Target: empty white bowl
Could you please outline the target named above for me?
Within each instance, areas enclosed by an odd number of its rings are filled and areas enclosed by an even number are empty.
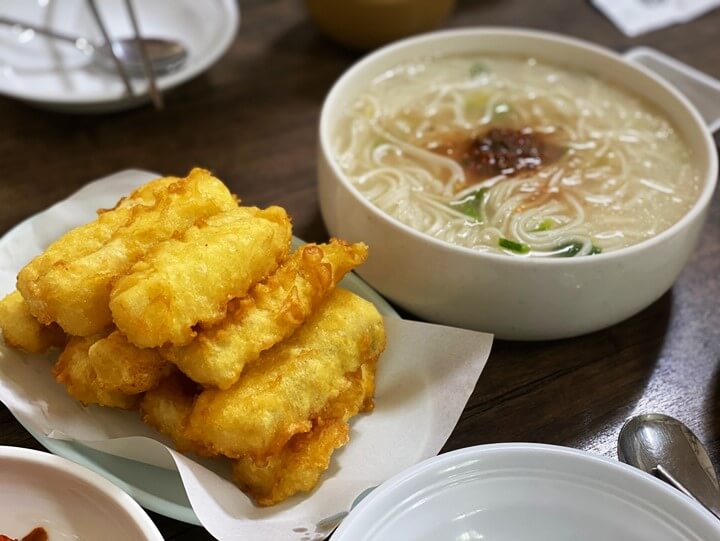
[[[163,538],[149,517],[133,499],[120,489],[99,475],[68,460],[44,452],[12,447],[0,447],[0,533],[15,538],[21,538],[37,527],[44,527],[51,541],[69,540],[140,541],[162,541]]]
[[[717,179],[718,163],[714,142],[699,113],[684,96],[651,71],[599,46],[549,33],[505,28],[475,28],[431,33],[394,43],[360,60],[338,80],[326,98],[321,114],[318,165],[318,182],[321,212],[330,233],[351,241],[364,240],[370,247],[370,256],[358,272],[370,284],[389,299],[426,320],[491,332],[500,338],[520,340],[554,339],[589,333],[628,318],[652,303],[671,287],[695,247]],[[657,236],[627,248],[590,257],[564,258],[524,258],[480,252],[449,244],[411,228],[375,207],[354,187],[336,163],[331,144],[333,131],[346,106],[380,73],[404,61],[426,55],[465,53],[513,54],[534,57],[562,65],[588,70],[644,98],[657,106],[671,119],[693,151],[704,185],[696,203],[681,220]]]
[[[704,541],[720,538],[720,522],[704,508],[678,491],[645,473],[618,462],[572,449],[547,445],[514,443],[471,447],[432,458],[409,469],[384,483],[359,503],[343,522],[333,537],[333,541],[396,541],[475,540],[592,541]]]

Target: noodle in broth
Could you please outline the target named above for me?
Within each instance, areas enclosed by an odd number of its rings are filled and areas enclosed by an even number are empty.
[[[691,152],[669,121],[650,104],[592,75],[528,59],[497,56],[434,57],[403,64],[383,73],[352,103],[334,132],[334,150],[338,163],[361,193],[378,207],[411,227],[448,242],[483,251],[542,257],[580,256],[620,249],[656,235],[680,219],[697,200],[701,180],[692,165]]]

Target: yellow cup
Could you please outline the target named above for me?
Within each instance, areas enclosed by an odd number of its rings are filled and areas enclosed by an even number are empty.
[[[323,33],[338,43],[354,49],[367,50],[403,37],[433,29],[446,20],[454,8],[456,0],[306,0],[306,5],[311,18]]]

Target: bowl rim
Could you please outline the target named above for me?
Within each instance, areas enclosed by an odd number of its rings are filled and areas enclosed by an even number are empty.
[[[121,489],[97,473],[76,463],[48,452],[19,447],[7,446],[0,446],[0,462],[6,459],[20,461],[29,465],[44,468],[49,468],[80,480],[104,495],[108,500],[113,505],[138,527],[147,541],[164,541],[157,527],[147,514],[134,499]]]
[[[543,457],[560,458],[576,461],[597,472],[612,470],[627,476],[634,484],[675,500],[686,511],[692,513],[705,524],[715,529],[720,529],[714,516],[700,504],[657,478],[641,470],[609,457],[578,449],[553,444],[522,442],[508,442],[475,445],[434,456],[418,463],[390,478],[372,491],[357,504],[339,526],[335,534],[339,541],[345,540],[346,530],[356,531],[361,524],[362,515],[367,513],[366,508],[388,503],[388,498],[392,499],[393,493],[402,495],[403,487],[416,478],[487,456],[500,456],[513,460]]]
[[[501,26],[482,26],[429,32],[397,41],[380,48],[351,65],[334,83],[323,102],[319,124],[319,147],[328,165],[337,179],[364,208],[386,224],[392,226],[426,244],[447,252],[454,252],[510,265],[542,265],[562,267],[593,264],[599,260],[609,261],[630,256],[652,248],[666,241],[696,221],[710,204],[718,178],[718,157],[712,135],[697,109],[679,90],[644,66],[630,62],[611,49],[580,39],[553,32]],[[377,207],[361,194],[340,168],[334,156],[329,139],[333,121],[328,114],[329,107],[342,98],[342,88],[352,75],[377,61],[389,53],[399,49],[408,49],[417,44],[436,41],[441,42],[449,38],[487,36],[526,37],[543,40],[603,57],[608,60],[621,63],[643,74],[670,94],[683,108],[687,117],[702,136],[709,159],[705,166],[703,189],[692,207],[676,222],[660,233],[633,245],[587,257],[574,258],[522,257],[480,251],[450,243],[413,228]]]

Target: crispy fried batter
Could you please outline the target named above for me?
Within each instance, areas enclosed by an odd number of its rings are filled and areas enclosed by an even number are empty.
[[[135,409],[138,403],[139,395],[130,395],[117,391],[108,391],[101,388],[97,383],[96,373],[89,360],[88,349],[104,335],[96,335],[88,337],[71,337],[59,358],[54,368],[55,379],[59,382],[64,384],[69,394],[79,401],[86,405],[91,404],[96,404],[127,409]]]
[[[211,176],[209,172],[195,168],[186,179],[159,179],[138,190],[128,198],[121,201],[115,209],[101,213],[95,221],[68,232],[50,246],[45,253],[29,263],[18,275],[18,287],[33,313],[41,323],[57,322],[68,334],[86,336],[100,332],[111,323],[111,315],[108,305],[111,284],[118,276],[124,273],[152,247],[160,242],[181,234],[194,224],[218,213],[237,207],[237,202],[221,181]]]
[[[115,232],[128,224],[133,213],[132,208],[139,205],[146,206],[152,206],[155,202],[155,193],[165,189],[171,184],[181,179],[175,177],[163,177],[150,182],[142,186],[126,197],[121,199],[113,209],[100,209],[96,220],[73,229],[62,236],[58,241],[54,242],[40,255],[36,257],[20,271],[19,282],[30,287],[31,283],[37,280],[54,267],[66,262],[89,254],[99,249],[108,242]]]
[[[351,385],[350,376],[363,365],[373,363],[384,349],[385,339],[382,317],[371,303],[345,290],[336,289],[314,315],[287,340],[264,352],[258,362],[251,364],[238,382],[228,390],[205,390],[198,398],[188,423],[187,434],[191,439],[203,442],[214,452],[233,458],[248,457],[260,464],[279,451],[293,435],[309,431],[312,427],[312,421],[330,402]]]
[[[259,357],[260,353],[286,338],[310,316],[345,274],[365,260],[368,248],[363,244],[350,244],[334,239],[329,244],[317,245],[311,244],[301,247],[264,282],[254,286],[247,297],[234,301],[229,308],[227,317],[217,325],[201,330],[189,346],[165,348],[162,354],[196,382],[226,389],[236,382],[245,366]]]
[[[267,465],[258,467],[252,460],[242,459],[233,461],[233,477],[238,485],[261,506],[269,506],[274,505],[297,493],[310,491],[316,486],[322,473],[328,469],[333,451],[349,442],[349,425],[341,420],[330,420],[321,424],[317,424],[308,432],[293,436],[279,454],[271,457]]]
[[[167,376],[172,369],[172,365],[162,357],[156,349],[142,349],[132,345],[119,331],[113,331],[109,336],[100,339],[91,345],[88,352],[89,361],[95,371],[97,385],[107,391],[118,391],[128,394],[136,394],[155,388],[163,377]]]
[[[115,324],[138,347],[157,347],[165,344],[184,345],[190,342],[196,333],[193,327],[199,323],[216,323],[225,316],[229,299],[246,295],[251,286],[269,275],[287,255],[291,236],[290,219],[281,207],[270,207],[265,210],[249,207],[242,207],[207,219],[202,226],[189,228],[180,238],[163,242],[148,252],[142,260],[133,266],[130,273],[117,280],[110,297],[110,307]]]
[[[199,391],[199,387],[176,369],[171,375],[162,380],[157,388],[145,394],[140,405],[143,421],[172,439],[177,449],[182,452],[197,452],[205,454],[198,444],[185,435],[185,427],[193,406],[194,401]]]
[[[349,442],[349,426],[347,421],[370,404],[374,390],[375,363],[369,363],[364,365],[349,378],[350,386],[335,399],[331,401],[314,421],[311,431],[293,436],[277,455],[271,456],[266,465],[258,465],[248,457],[233,461],[233,472],[236,482],[260,505],[267,506],[276,504],[299,492],[310,491],[316,486],[322,473],[328,468],[333,451]]]
[[[18,291],[14,291],[0,301],[0,325],[5,343],[9,346],[22,349],[31,353],[43,353],[52,347],[62,347],[65,342],[65,336],[61,328],[54,324],[44,325],[38,322],[31,314],[27,305]]]
[[[7,344],[38,353],[54,345],[65,345],[54,368],[55,379],[80,403],[141,410],[143,421],[170,437],[180,451],[232,459],[235,481],[261,505],[274,505],[297,493],[312,490],[330,464],[332,453],[350,440],[349,418],[373,407],[375,364],[386,344],[382,317],[371,303],[336,286],[344,275],[367,258],[367,246],[333,239],[327,244],[305,245],[288,258],[292,224],[284,209],[241,207],[224,185],[205,170],[193,169],[187,178],[166,177],[147,183],[109,210],[100,210],[97,220],[68,232],[20,271],[17,291],[0,301],[0,328]]]

